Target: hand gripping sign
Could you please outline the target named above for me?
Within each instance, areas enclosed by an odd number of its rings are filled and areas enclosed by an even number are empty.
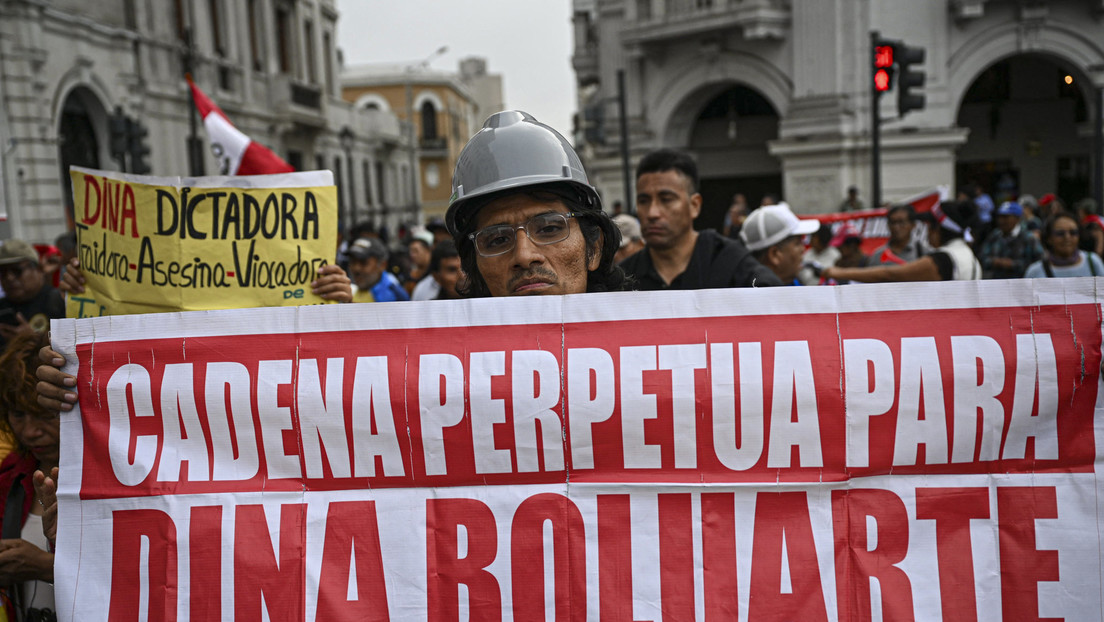
[[[242,177],[169,178],[133,175],[72,167],[70,175],[73,181],[79,264],[87,282],[85,294],[68,296],[68,317],[264,306],[319,304],[324,301],[311,293],[310,285],[320,266],[334,262],[337,224],[336,192],[330,171]]]
[[[56,586],[62,620],[454,620],[461,619],[674,620],[1102,620],[1098,494],[1101,328],[1100,280],[1041,279],[817,288],[592,294],[552,298],[278,308],[55,321],[53,335],[81,386],[79,410],[64,416]]]

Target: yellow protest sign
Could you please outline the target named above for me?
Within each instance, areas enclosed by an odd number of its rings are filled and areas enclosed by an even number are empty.
[[[310,285],[320,266],[333,262],[336,250],[336,191],[329,171],[254,176],[186,178],[143,176],[73,167],[69,170],[74,190],[74,218],[78,239],[78,258],[87,283],[83,294],[69,297],[66,310],[69,318],[139,313],[313,304],[325,302],[311,293]]]

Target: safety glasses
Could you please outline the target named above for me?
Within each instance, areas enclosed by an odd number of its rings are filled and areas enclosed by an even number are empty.
[[[579,216],[574,212],[564,213],[550,212],[537,215],[519,225],[493,225],[470,234],[468,238],[474,241],[478,253],[487,258],[507,253],[515,248],[517,231],[524,230],[529,239],[536,245],[550,245],[566,240],[570,233],[569,219]]]

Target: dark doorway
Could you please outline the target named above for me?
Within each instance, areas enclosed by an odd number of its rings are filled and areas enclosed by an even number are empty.
[[[734,194],[741,193],[745,195],[751,208],[758,206],[763,195],[768,193],[781,196],[782,178],[780,162],[768,153],[767,142],[778,137],[778,114],[772,105],[756,90],[741,84],[730,84],[710,99],[698,115],[691,133],[690,150],[697,156],[701,181],[702,211],[695,224],[699,229],[710,228],[720,229]]]
[[[67,218],[72,219],[73,193],[69,173],[70,166],[78,166],[96,169],[101,169],[99,143],[96,135],[94,117],[97,116],[93,108],[99,108],[102,117],[102,107],[91,92],[86,89],[78,88],[71,92],[66,98],[62,108],[58,137],[58,143],[61,181]]]
[[[1027,193],[1038,196],[1055,192],[1069,206],[1091,193],[1091,136],[1092,114],[1086,92],[1092,92],[1090,81],[1080,69],[1058,58],[1037,54],[1021,54],[997,62],[978,75],[963,97],[957,116],[957,125],[970,129],[967,141],[959,150],[956,165],[956,184],[959,189],[967,182],[977,182],[997,203]]]

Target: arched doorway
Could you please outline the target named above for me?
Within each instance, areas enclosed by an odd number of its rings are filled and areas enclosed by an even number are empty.
[[[956,186],[960,188],[967,183],[978,183],[998,203],[1023,193],[1039,196],[1053,191],[1069,205],[1091,194],[1092,119],[1095,112],[1089,109],[1091,85],[1083,72],[1064,61],[1040,54],[1024,54],[1009,57],[991,65],[976,78],[964,95],[957,114],[957,125],[970,130],[967,141],[959,150],[956,163]]]
[[[712,97],[698,115],[691,130],[689,149],[697,155],[701,180],[702,212],[697,221],[698,228],[721,228],[725,214],[735,193],[743,193],[751,207],[757,206],[765,193],[780,195],[782,188],[782,171],[780,162],[767,152],[767,142],[778,138],[779,115],[770,102],[754,89],[740,84],[731,84]]]
[[[67,211],[67,218],[72,218],[73,193],[68,171],[71,165],[101,169],[101,153],[100,144],[95,127],[106,127],[106,113],[104,107],[88,88],[78,87],[67,95],[62,106],[58,132],[58,153],[60,169],[60,180],[63,188],[64,206]]]

